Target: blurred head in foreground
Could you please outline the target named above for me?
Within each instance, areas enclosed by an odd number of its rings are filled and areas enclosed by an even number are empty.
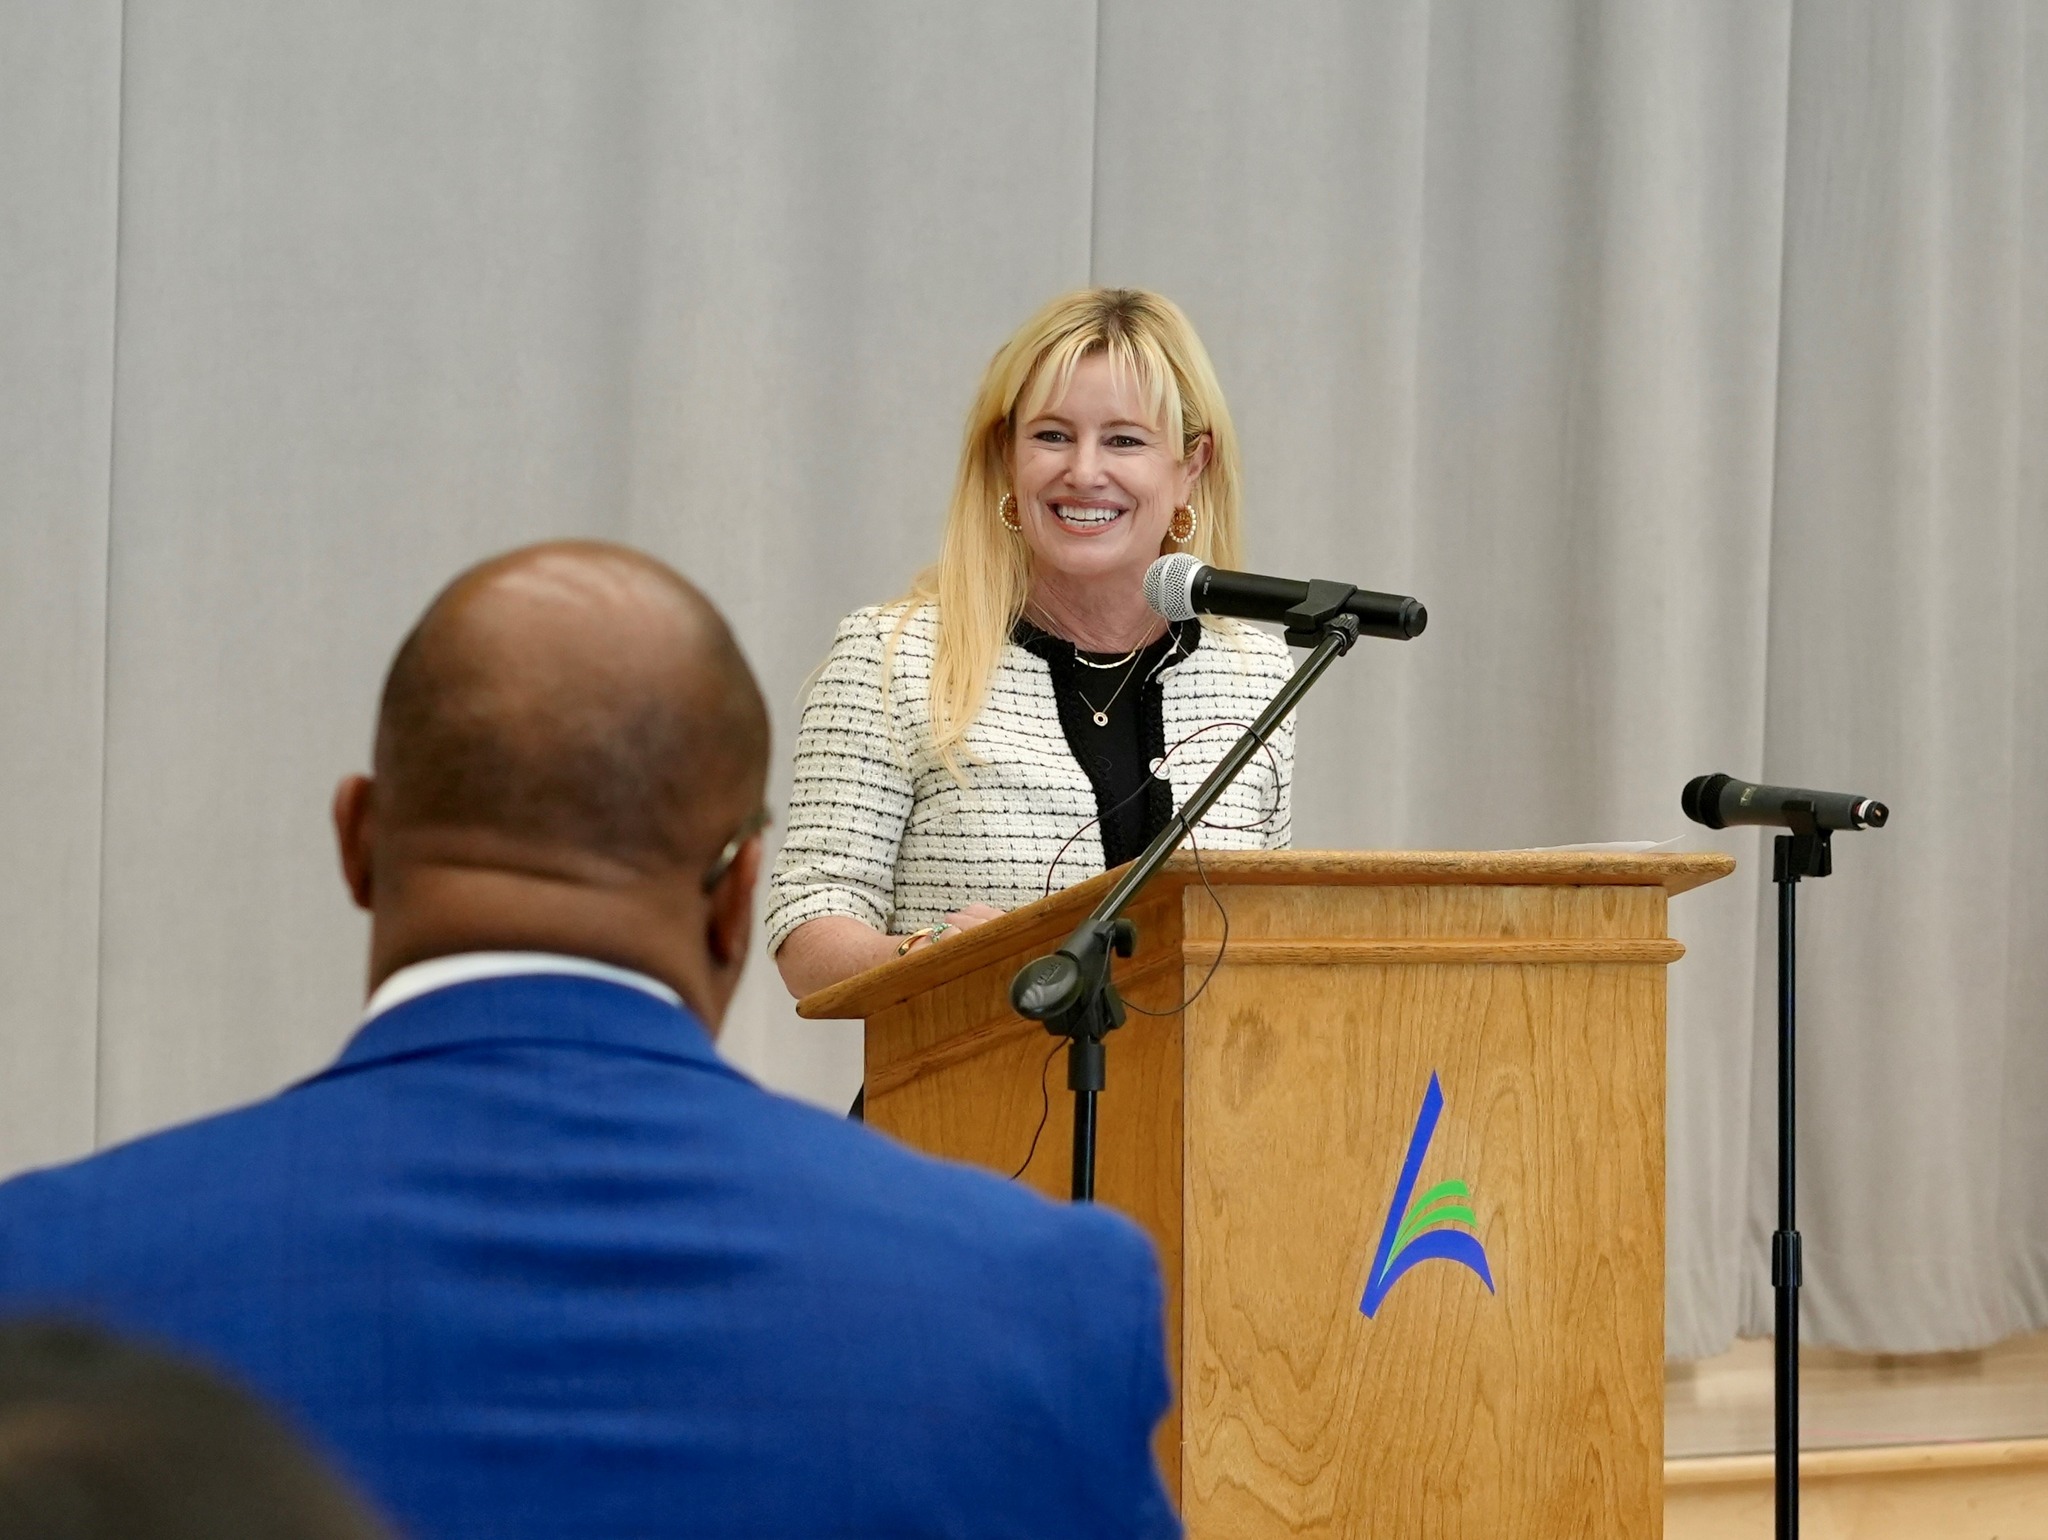
[[[467,951],[534,951],[571,954],[636,970],[670,985],[715,1032],[739,978],[749,944],[769,728],[759,689],[724,620],[703,595],[662,562],[622,546],[566,540],[519,549],[470,568],[438,595],[398,650],[382,690],[372,777],[348,776],[337,790],[333,813],[350,894],[373,918],[369,986],[414,962]]]
[[[126,1345],[99,1331],[58,1323],[0,1324],[0,1535],[9,1540],[379,1540],[387,1531],[273,1416],[248,1396],[190,1363]]]

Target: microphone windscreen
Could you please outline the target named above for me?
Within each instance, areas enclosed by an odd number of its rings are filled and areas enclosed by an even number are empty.
[[[1682,793],[1682,810],[1688,819],[1718,830],[1726,826],[1720,807],[1721,792],[1733,779],[1725,774],[1716,773],[1697,777],[1688,783]]]
[[[1170,622],[1187,621],[1196,614],[1192,598],[1193,583],[1205,564],[1193,555],[1183,552],[1160,556],[1148,569],[1144,583],[1144,596],[1149,607]]]

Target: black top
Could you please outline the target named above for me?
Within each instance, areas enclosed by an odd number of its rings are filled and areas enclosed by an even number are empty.
[[[1073,758],[1088,776],[1096,797],[1105,868],[1118,866],[1136,857],[1173,815],[1171,782],[1153,775],[1153,766],[1165,755],[1161,671],[1199,646],[1201,627],[1196,619],[1176,624],[1128,662],[1109,669],[1085,667],[1076,656],[1098,663],[1115,663],[1120,654],[1079,653],[1072,643],[1019,618],[1011,639],[1049,665],[1061,723]]]

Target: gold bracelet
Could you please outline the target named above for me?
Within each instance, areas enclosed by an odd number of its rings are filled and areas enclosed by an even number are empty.
[[[920,941],[934,940],[941,934],[952,927],[948,922],[942,922],[935,925],[921,928],[912,932],[904,938],[897,949],[897,957],[904,957]]]

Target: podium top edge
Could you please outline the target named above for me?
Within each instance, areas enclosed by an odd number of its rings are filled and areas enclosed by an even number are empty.
[[[1674,896],[1731,874],[1737,865],[1733,857],[1718,852],[1512,851],[1288,851],[1175,853],[1140,901],[1206,880],[1215,885],[1290,885],[1659,886]],[[1080,921],[1107,890],[1116,873],[1102,873],[935,946],[924,947],[800,999],[796,1013],[807,1020],[864,1016],[1022,946],[1039,931],[1060,935]]]

